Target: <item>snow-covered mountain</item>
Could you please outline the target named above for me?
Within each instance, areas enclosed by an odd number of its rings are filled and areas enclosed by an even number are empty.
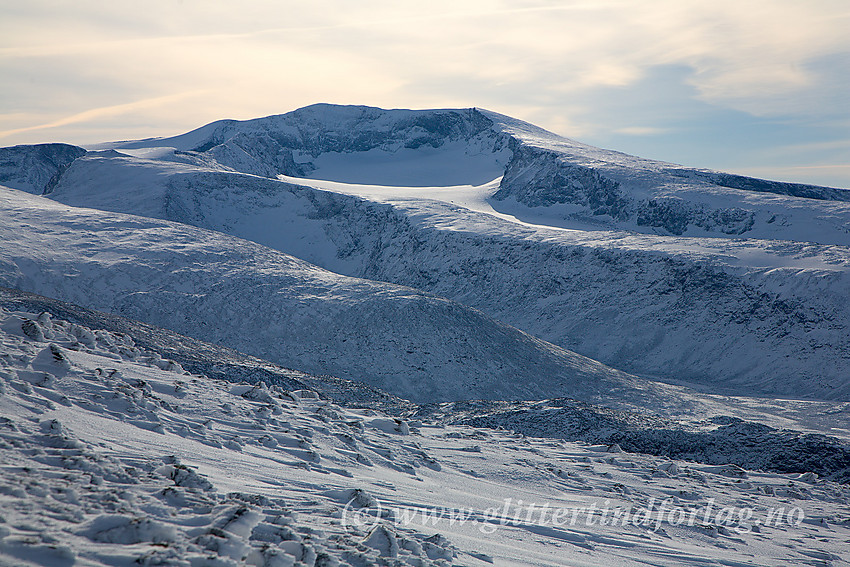
[[[850,207],[845,190],[766,181],[654,162],[586,146],[501,115],[482,110],[386,111],[372,108],[317,105],[283,115],[243,122],[224,120],[174,138],[110,144],[75,160],[48,189],[48,197],[63,203],[172,220],[239,236],[293,255],[337,273],[413,287],[468,305],[537,337],[624,370],[667,379],[699,382],[719,392],[850,399],[847,365],[850,355],[848,261],[850,254]]]
[[[770,181],[653,161],[588,146],[500,114],[480,109],[416,111],[339,106],[318,104],[281,115],[246,121],[219,121],[174,138],[110,144],[111,148],[130,152],[154,148],[173,148],[179,154],[216,163],[236,171],[270,177],[279,175],[373,185],[429,187],[482,184],[501,177],[493,208],[508,207],[515,202],[531,208],[561,205],[546,215],[567,220],[593,220],[601,224],[654,234],[727,235],[812,241],[825,244],[850,244],[850,190]],[[813,226],[813,219],[825,226]]]
[[[38,194],[49,192],[56,183],[61,175],[74,160],[86,154],[85,149],[65,144],[37,144],[0,148],[0,185]]]
[[[111,143],[87,150],[62,144],[0,148],[0,287],[0,362],[0,566],[136,565],[294,567],[393,565],[671,565],[835,565],[847,563],[850,534],[850,306],[850,208],[845,190],[759,180],[651,161],[590,147],[504,116],[478,109],[415,111],[317,105],[283,115],[243,122],[223,120],[174,138]],[[701,381],[699,390],[673,381]]]
[[[0,187],[0,242],[0,284],[124,315],[213,343],[222,344],[285,366],[308,372],[359,380],[415,401],[462,400],[472,395],[493,399],[528,399],[565,396],[597,401],[605,397],[634,402],[651,392],[628,375],[535,338],[461,304],[409,288],[337,275],[285,254],[242,239],[173,222],[67,206],[45,198]]]

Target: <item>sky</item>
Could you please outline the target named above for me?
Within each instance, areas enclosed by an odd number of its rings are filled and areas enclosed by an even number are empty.
[[[80,144],[178,134],[222,118],[245,119],[283,113],[315,102],[362,104],[387,108],[485,108],[519,118],[583,142],[654,159],[769,178],[850,188],[850,3],[846,0],[531,0],[397,1],[179,0],[114,1],[0,0],[0,146],[57,141]]]

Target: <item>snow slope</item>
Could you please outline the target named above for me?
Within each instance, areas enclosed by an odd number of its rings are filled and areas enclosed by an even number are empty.
[[[127,316],[213,343],[222,344],[282,365],[315,374],[327,374],[359,380],[415,401],[464,400],[470,393],[494,399],[519,399],[568,396],[589,400],[612,398],[613,403],[667,395],[661,387],[656,394],[632,377],[528,335],[462,305],[408,288],[341,276],[248,241],[172,222],[71,207],[15,190],[0,188],[0,284]]]
[[[719,392],[850,400],[846,368],[850,354],[847,265],[850,240],[850,205],[847,190],[766,181],[656,162],[587,146],[504,116],[482,110],[384,111],[376,108],[315,105],[286,114],[248,121],[220,121],[175,138],[115,143],[75,160],[50,186],[49,196],[60,202],[177,221],[242,237],[293,255],[337,273],[414,287],[464,304],[537,337],[618,368],[671,381],[690,381]]]
[[[130,336],[95,330],[41,314],[0,310],[0,510],[0,564],[21,567],[34,565],[315,566],[342,565],[620,565],[627,566],[734,565],[739,566],[838,565],[848,562],[850,489],[812,474],[775,474],[626,453],[611,447],[526,437],[512,432],[406,421],[370,411],[347,409],[317,398],[311,391],[288,391],[276,386],[235,384],[189,374],[155,352],[138,348]]]
[[[529,209],[494,199],[500,184],[422,187],[369,185],[286,177],[283,182],[214,168],[126,156],[88,155],[74,162],[49,196],[60,202],[173,220],[240,236],[294,255],[338,273],[410,286],[464,303],[534,335],[619,368],[671,380],[695,381],[727,393],[850,399],[846,368],[850,357],[848,295],[848,248],[843,245],[821,245],[801,241],[652,235],[609,228],[589,221],[558,221],[552,207]]]
[[[254,383],[263,382],[291,390],[314,389],[338,403],[350,405],[392,409],[397,412],[408,410],[414,405],[410,402],[358,381],[346,380],[331,375],[313,375],[280,366],[221,345],[206,342],[165,329],[116,315],[88,309],[66,302],[14,289],[0,287],[0,306],[8,310],[41,313],[45,312],[77,325],[132,337],[135,345],[141,349],[154,351],[177,363],[187,371],[220,380]]]
[[[823,475],[844,475],[850,465],[841,443],[850,440],[850,403],[838,404],[828,402],[713,396],[678,390],[678,404],[652,408],[657,412],[617,410],[564,398],[538,401],[466,401],[418,405],[360,382],[324,375],[316,376],[285,368],[230,349],[116,315],[91,310],[54,299],[8,288],[0,288],[0,307],[13,311],[47,313],[70,323],[107,333],[131,337],[135,348],[157,352],[189,372],[228,382],[265,383],[290,390],[313,389],[322,397],[348,407],[369,408],[420,419],[451,424],[459,423],[517,430],[527,434],[620,445],[629,450],[670,456],[688,450],[688,458],[704,462],[732,463],[781,472],[816,472]],[[39,325],[33,324],[31,331],[38,335]]]

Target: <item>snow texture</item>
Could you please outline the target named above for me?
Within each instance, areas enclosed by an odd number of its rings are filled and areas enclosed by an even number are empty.
[[[505,116],[479,109],[417,111],[316,105],[289,113],[247,121],[219,121],[174,138],[109,143],[87,150],[62,144],[0,148],[0,395],[0,565],[355,566],[380,565],[840,565],[850,560],[850,383],[847,372],[850,349],[850,191],[776,182],[646,160],[581,144]],[[556,512],[572,512],[572,522],[555,522]]]
[[[370,410],[355,410],[277,386],[236,384],[187,373],[160,353],[140,348],[132,336],[79,325],[48,314],[0,309],[0,511],[0,564],[26,567],[35,565],[316,566],[339,565],[670,565],[837,565],[848,561],[850,489],[811,472],[782,474],[754,471],[731,465],[709,465],[629,453],[619,447],[535,438],[507,431],[399,419]],[[556,509],[581,514],[578,521],[552,521]],[[23,330],[28,321],[41,329],[43,339]],[[665,511],[697,519],[687,523]],[[407,423],[405,433],[386,426]],[[614,523],[625,511],[632,521]]]

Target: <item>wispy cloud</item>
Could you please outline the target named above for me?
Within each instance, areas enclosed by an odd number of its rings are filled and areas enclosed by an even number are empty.
[[[782,152],[790,154],[794,153],[797,154],[801,152],[820,152],[832,150],[838,150],[843,149],[850,150],[850,139],[842,139],[838,140],[832,140],[824,142],[816,142],[783,146],[774,149],[774,151]],[[848,159],[850,162],[850,154],[848,154]]]
[[[750,167],[743,167],[735,168],[733,172],[745,175],[800,183],[815,184],[850,189],[850,185],[846,181],[850,176],[850,163],[844,164],[821,164],[790,166]]]
[[[192,91],[188,92],[151,98],[120,104],[90,109],[45,123],[4,131],[0,131],[0,138],[11,136],[21,133],[54,128],[106,118],[113,117],[136,112],[146,109],[174,103],[189,98],[197,97],[203,95],[205,91]]]

